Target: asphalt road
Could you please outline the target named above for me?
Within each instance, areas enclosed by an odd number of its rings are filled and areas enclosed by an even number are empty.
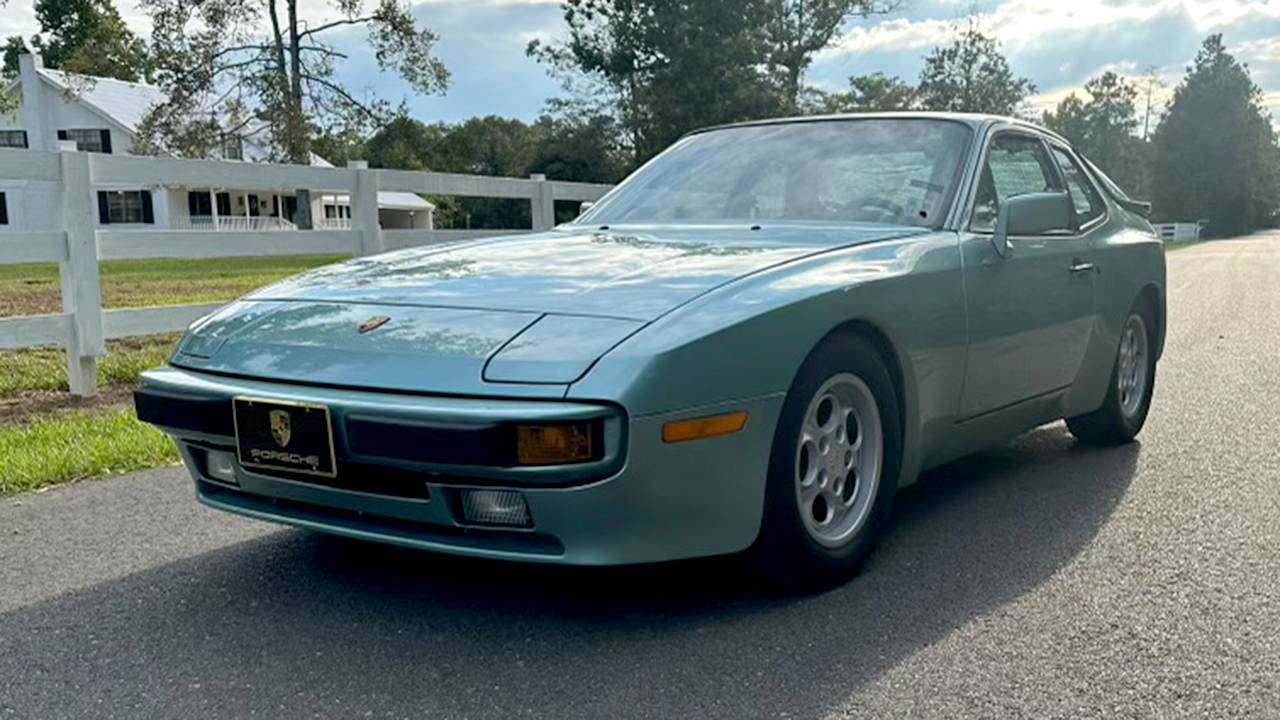
[[[184,473],[172,468],[0,500],[0,718],[391,717],[420,718],[911,718],[1279,718],[1280,699],[1280,235],[1185,248],[1170,255],[1170,333],[1151,417],[1139,443],[1106,451],[1081,447],[1057,424],[936,472],[899,496],[897,521],[859,579],[834,591],[805,597],[766,595],[738,579],[731,562],[707,561],[620,570],[564,569],[459,560],[286,529],[215,513],[195,505]]]

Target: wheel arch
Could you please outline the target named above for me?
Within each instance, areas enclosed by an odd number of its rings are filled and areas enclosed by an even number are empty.
[[[833,338],[839,336],[857,336],[869,342],[877,351],[889,371],[898,408],[899,428],[902,440],[902,457],[900,467],[899,488],[914,482],[919,466],[919,434],[916,430],[918,424],[914,389],[908,382],[907,361],[899,351],[900,345],[893,340],[889,332],[878,324],[868,319],[857,318],[845,321],[830,330],[814,344],[804,361]],[[796,378],[802,370],[804,363],[796,370]]]
[[[1153,345],[1154,349],[1154,355],[1158,360],[1163,353],[1166,331],[1166,304],[1161,289],[1153,283],[1147,283],[1139,292],[1132,307],[1146,309],[1154,321],[1152,330],[1155,336]]]

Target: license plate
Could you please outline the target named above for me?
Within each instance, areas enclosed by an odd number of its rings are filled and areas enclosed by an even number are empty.
[[[235,397],[233,401],[233,415],[239,461],[242,466],[285,471],[325,477],[336,477],[336,465],[331,422],[328,407],[320,405],[247,397]]]

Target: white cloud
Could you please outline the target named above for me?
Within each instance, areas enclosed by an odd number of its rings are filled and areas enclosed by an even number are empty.
[[[1065,84],[1040,92],[1028,99],[1028,105],[1038,114],[1043,111],[1053,109],[1063,100],[1074,93],[1083,101],[1088,101],[1089,95],[1082,84]],[[1153,110],[1158,114],[1172,98],[1173,89],[1181,78],[1181,68],[1161,70],[1157,68],[1155,72],[1157,84],[1151,88]],[[1120,63],[1103,66],[1097,74],[1111,70],[1140,91],[1136,103],[1139,113],[1143,111],[1146,101],[1144,94],[1147,83],[1147,78],[1144,73],[1138,72],[1134,63]]]
[[[1239,59],[1256,67],[1280,64],[1280,37],[1272,37],[1265,39],[1241,43],[1238,47],[1234,48],[1234,52]]]
[[[1029,98],[1026,103],[1037,116],[1042,112],[1055,108],[1060,102],[1073,93],[1084,98],[1085,94],[1082,86],[1064,86],[1048,91],[1039,93]]]
[[[0,17],[0,35],[7,36],[14,34],[28,36],[38,31],[39,27],[34,15],[33,4],[31,0],[10,0],[3,13]]]
[[[860,53],[874,50],[895,49],[913,49],[926,48],[946,42],[951,35],[953,23],[949,21],[930,19],[913,21],[905,18],[892,18],[868,27],[858,26],[839,39],[833,47],[825,51],[825,54]]]
[[[1113,0],[1074,0],[1066,4],[1060,0],[1007,0],[991,11],[978,13],[982,27],[1010,48],[1016,49],[1044,43],[1066,32],[1108,29],[1121,24],[1143,23],[1163,14],[1180,14],[1188,18],[1197,33],[1203,34],[1261,19],[1280,19],[1280,0],[1253,2],[1246,0],[1164,0],[1118,3]],[[893,18],[868,27],[855,26],[837,42],[833,52],[855,53],[893,48],[912,49],[929,47],[946,42],[955,27],[955,21],[935,18],[921,19]]]
[[[553,31],[544,29],[538,30],[531,30],[519,32],[517,36],[522,45],[526,45],[532,41],[536,40],[542,43],[550,43],[555,39],[555,35]]]
[[[1280,18],[1280,0],[1263,0],[1259,2],[1245,2],[1241,0],[1186,0],[1180,4],[1192,19],[1197,30],[1201,32],[1210,32],[1237,25],[1251,20],[1271,18]]]
[[[1001,5],[985,18],[984,26],[1004,43],[1012,48],[1036,44],[1064,32],[1105,28],[1120,24],[1145,21],[1165,11],[1168,2],[1134,3],[1119,5],[1102,0],[1076,0],[1070,3],[1056,2],[1052,0],[1013,0]]]
[[[1271,113],[1273,127],[1280,131],[1280,91],[1273,91],[1269,92],[1264,92],[1262,100],[1264,107]]]

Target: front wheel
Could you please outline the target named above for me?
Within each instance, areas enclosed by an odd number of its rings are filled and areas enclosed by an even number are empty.
[[[789,391],[775,436],[766,491],[766,504],[761,534],[754,548],[757,561],[770,578],[792,586],[822,587],[847,580],[863,565],[891,512],[900,465],[901,433],[899,407],[889,371],[874,345],[857,336],[842,336],[828,340],[807,359]]]
[[[1152,349],[1150,315],[1136,308],[1130,314],[1123,329],[1109,388],[1102,407],[1092,413],[1067,419],[1068,428],[1076,438],[1089,443],[1114,445],[1128,442],[1136,436],[1143,426],[1149,411],[1154,385],[1156,362]]]

